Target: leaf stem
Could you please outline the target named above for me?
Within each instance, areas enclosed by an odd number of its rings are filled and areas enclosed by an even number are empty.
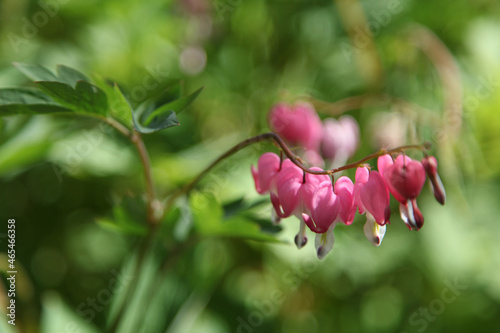
[[[156,190],[151,168],[151,164],[150,159],[148,153],[141,136],[140,136],[139,132],[132,132],[131,140],[135,145],[140,157],[143,166],[146,185],[148,208],[148,221],[151,226],[155,226],[158,222],[158,218],[156,212],[159,207],[158,202],[156,198]]]
[[[100,119],[107,123],[129,139],[135,146],[140,158],[144,173],[146,186],[147,202],[147,221],[152,228],[158,224],[159,218],[163,214],[159,214],[156,212],[161,211],[161,206],[156,197],[156,190],[151,168],[150,158],[141,136],[139,132],[133,130],[131,131],[113,118],[104,117],[100,117]]]

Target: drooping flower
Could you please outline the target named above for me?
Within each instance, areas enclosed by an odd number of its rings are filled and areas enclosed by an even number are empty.
[[[323,131],[323,135],[321,143],[321,151],[323,156],[328,160],[332,167],[341,165],[345,163],[349,157],[353,156],[359,143],[359,127],[355,119],[348,115],[340,117],[338,120],[331,118],[324,119]]]
[[[320,183],[313,195],[311,206],[311,214],[309,215],[303,214],[304,220],[310,230],[316,233],[315,245],[318,258],[322,260],[333,247],[334,239],[333,231],[339,210],[340,204],[337,195],[334,193],[331,182],[332,181],[328,180]]]
[[[390,215],[389,198],[389,192],[381,175],[376,171],[370,171],[365,167],[359,167],[356,172],[356,182],[354,186],[355,202],[361,214],[366,212],[373,216],[376,222],[381,225],[384,225],[389,222]]]
[[[283,103],[278,104],[273,107],[270,113],[269,118],[270,125],[272,130],[279,135],[286,141],[292,145],[296,145],[304,148],[308,150],[318,151],[322,134],[322,126],[321,121],[313,106],[307,103],[301,102],[291,106],[287,104]]]
[[[277,187],[277,194],[271,193],[271,200],[277,214],[281,219],[293,215],[297,217],[300,221],[300,225],[299,232],[295,238],[295,243],[300,250],[307,242],[307,238],[305,234],[305,221],[311,214],[312,201],[313,195],[321,182],[329,179],[328,175],[317,175],[309,173],[304,173],[298,166],[292,165],[283,169],[278,175],[276,179]],[[310,168],[314,171],[323,171],[319,168]]]
[[[444,205],[446,200],[446,193],[444,187],[440,178],[437,172],[437,159],[433,156],[426,156],[421,162],[430,180],[431,188],[434,196],[438,202],[442,205]]]
[[[310,216],[303,214],[304,220],[307,225],[312,231],[316,233],[316,237],[315,244],[318,258],[322,259],[330,252],[333,247],[334,241],[334,237],[333,230],[338,222],[342,222],[346,224],[351,224],[354,217],[353,183],[348,177],[340,177],[332,188],[331,180],[324,181],[318,186],[312,197],[311,212]]]
[[[273,197],[277,197],[277,184],[278,174],[283,173],[281,179],[294,175],[301,174],[302,170],[288,159],[281,162],[280,157],[273,153],[265,153],[259,158],[258,165],[258,169],[252,166],[251,169],[256,189],[259,194],[264,194],[269,193],[272,201]],[[272,213],[272,219],[274,224],[278,224],[284,214],[280,214],[277,210],[273,208]]]
[[[424,218],[417,205],[416,199],[420,192],[425,182],[425,170],[421,163],[410,158],[404,155],[399,155],[394,162],[391,156],[386,154],[379,157],[377,164],[378,168],[384,179],[391,193],[400,203],[400,211],[401,217],[410,230],[414,229],[418,230],[423,226]]]
[[[339,200],[339,214],[337,217],[337,221],[349,225],[353,222],[356,209],[354,198],[354,185],[351,179],[345,176],[342,176],[335,182],[334,191],[338,196]]]
[[[390,199],[388,190],[381,175],[376,171],[370,171],[365,167],[359,167],[356,172],[354,188],[354,197],[355,203],[361,215],[366,213],[367,219],[364,228],[365,234],[369,241],[376,246],[379,246],[385,234],[386,224],[389,223],[390,213],[390,207],[389,205]]]
[[[256,191],[260,194],[264,194],[275,188],[275,179],[277,174],[280,170],[280,157],[273,153],[269,152],[264,154],[259,158],[257,170],[252,164],[251,169],[252,175],[255,183]]]

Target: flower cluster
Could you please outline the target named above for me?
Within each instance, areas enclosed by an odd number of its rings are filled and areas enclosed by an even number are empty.
[[[391,154],[380,155],[377,162],[378,172],[365,165],[357,167],[354,184],[350,178],[343,176],[335,180],[320,168],[312,167],[306,172],[303,166],[298,165],[289,159],[283,159],[273,153],[267,152],[260,157],[257,168],[251,168],[257,192],[261,194],[269,193],[273,208],[273,222],[278,224],[281,218],[296,216],[300,221],[299,231],[295,238],[296,245],[300,250],[307,242],[306,227],[316,234],[315,244],[318,258],[322,259],[332,249],[334,242],[333,230],[338,223],[348,225],[352,224],[356,211],[367,216],[364,228],[365,237],[376,246],[381,245],[391,213],[390,204],[390,193],[399,203],[401,217],[410,230],[418,230],[423,226],[424,218],[417,205],[417,199],[428,175],[435,198],[444,205],[446,195],[437,171],[437,160],[431,156],[425,156],[420,162],[400,153],[394,158]],[[290,143],[307,145],[311,149],[321,148],[321,140],[334,138],[338,135],[345,135],[339,127],[335,127],[338,131],[323,132],[317,115],[310,112],[311,108],[303,105],[298,105],[290,111],[285,105],[279,105],[273,109],[271,116],[271,125]],[[343,149],[348,145],[338,145],[334,142],[335,149]],[[312,131],[322,131],[320,136],[313,135]],[[300,121],[295,120],[294,116],[298,117]],[[306,131],[305,126],[311,126]],[[304,129],[302,133],[296,132]]]
[[[327,118],[322,123],[313,106],[307,103],[301,102],[292,106],[287,104],[281,103],[273,107],[270,113],[269,118],[271,129],[288,143],[293,146],[301,147],[305,160],[314,165],[322,165],[325,161],[329,169],[335,167],[342,165],[354,154],[359,143],[359,127],[355,119],[349,116],[342,116],[337,120],[333,118]]]

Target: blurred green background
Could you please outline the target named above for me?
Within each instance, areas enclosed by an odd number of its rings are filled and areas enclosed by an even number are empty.
[[[274,102],[308,96],[330,102],[364,94],[385,94],[400,98],[426,109],[401,108],[391,103],[361,106],[347,112],[360,122],[362,142],[355,160],[377,150],[382,139],[391,134],[407,143],[430,141],[440,164],[439,171],[449,198],[444,208],[435,201],[426,186],[418,202],[427,222],[419,232],[409,232],[397,215],[397,206],[394,201],[393,217],[382,245],[376,249],[365,239],[362,230],[365,217],[358,216],[352,226],[335,228],[336,244],[325,260],[317,261],[312,239],[300,252],[292,242],[299,223],[293,216],[274,229],[268,222],[272,205],[256,194],[249,169],[263,151],[276,150],[271,144],[260,144],[240,152],[216,168],[188,198],[183,198],[166,220],[170,225],[140,273],[141,282],[118,331],[124,332],[443,332],[495,331],[500,325],[500,226],[498,222],[500,189],[500,3],[495,0],[467,1],[326,1],[232,0],[140,1],[3,0],[0,4],[0,88],[30,84],[13,68],[12,62],[38,63],[53,69],[59,63],[120,83],[134,105],[180,79],[187,93],[204,86],[204,91],[189,109],[179,115],[180,126],[145,136],[161,198],[191,179],[221,153],[243,139],[268,131],[267,113]],[[130,273],[124,265],[134,254],[142,233],[124,234],[107,222],[114,207],[140,201],[143,191],[141,166],[132,145],[113,131],[101,132],[93,119],[47,116],[0,118],[0,253],[6,252],[7,218],[16,218],[16,256],[19,267],[16,327],[7,327],[5,314],[0,321],[0,332],[102,332],[116,299],[124,293],[110,284],[121,274],[118,286],[126,289]],[[461,123],[453,123],[455,135],[441,136],[449,128],[441,122],[446,88],[439,82],[441,69],[411,41],[410,32],[424,25],[446,45],[461,74],[451,80],[463,89]],[[243,231],[213,236],[202,227],[246,214],[263,224],[262,239],[277,237],[281,242],[247,240]],[[95,309],[87,302],[90,297],[99,300]],[[349,38],[347,26],[359,24]],[[2,290],[2,310],[7,298]],[[8,260],[2,254],[0,268]],[[165,258],[161,275],[158,267]]]

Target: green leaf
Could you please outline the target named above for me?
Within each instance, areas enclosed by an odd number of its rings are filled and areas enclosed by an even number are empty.
[[[106,93],[101,89],[95,85],[89,82],[90,80],[86,75],[72,68],[61,65],[57,65],[57,76],[47,69],[39,65],[15,63],[15,66],[24,74],[35,82],[40,90],[50,96],[56,102],[60,104],[64,107],[78,112],[95,113],[105,115],[108,110],[108,102]],[[17,107],[12,110],[23,113],[23,108]],[[39,107],[41,113],[46,109],[40,108]],[[32,103],[23,103],[26,104],[34,104]]]
[[[145,125],[149,125],[156,117],[161,117],[161,115],[172,111],[178,113],[182,111],[194,101],[204,88],[202,87],[194,92],[188,95],[163,105],[155,110],[150,114],[149,114],[145,120]]]
[[[85,81],[90,82],[90,79],[84,74],[80,72],[75,69],[62,65],[57,65],[58,82],[59,81],[63,82],[73,87],[75,87],[76,86],[78,81]],[[44,81],[48,81],[46,80],[41,80]],[[36,80],[34,81],[38,81],[40,80]]]
[[[138,132],[146,134],[151,133],[167,128],[174,126],[178,126],[179,124],[178,120],[174,111],[167,112],[160,117],[156,117],[153,122],[148,125],[142,125],[144,119],[155,110],[154,104],[151,102],[144,102],[138,106],[136,110],[132,113],[133,119],[134,127]]]
[[[92,113],[105,114],[108,108],[108,104],[106,94],[98,87],[86,81],[78,81],[74,90],[70,85],[61,82],[45,81],[39,81],[35,82],[40,89],[61,104],[78,112]]]
[[[193,193],[190,198],[193,219],[196,231],[202,235],[206,236],[227,237],[233,237],[253,240],[273,242],[281,242],[270,234],[263,232],[261,226],[248,220],[243,216],[235,216],[228,219],[223,219],[224,212],[220,204],[213,195],[208,195],[200,193]]]
[[[179,124],[176,114],[184,109],[192,103],[200,93],[202,91],[203,87],[191,94],[162,105],[159,102],[147,101],[139,105],[133,113],[133,120],[135,129],[142,133],[150,133],[174,126],[180,125]]]
[[[75,109],[75,105],[78,105],[79,100],[77,95],[72,87],[65,83],[53,81],[39,81],[35,82],[40,90],[48,95],[53,98],[57,102],[70,108]]]
[[[33,81],[58,81],[57,77],[50,71],[44,67],[36,64],[13,63],[15,67],[26,76]]]
[[[71,112],[71,110],[58,104],[48,96],[38,90],[27,88],[9,88],[5,89],[0,89],[0,116],[3,116],[17,114],[36,114],[43,113],[66,112]]]
[[[131,220],[126,216],[124,212],[115,213],[114,219],[106,218],[100,218],[96,219],[97,224],[105,229],[119,233],[124,234],[135,235],[139,235],[143,236],[147,234],[147,228],[143,225],[137,223]]]
[[[131,128],[133,123],[132,118],[132,108],[129,102],[122,92],[118,85],[118,84],[109,82],[99,77],[94,77],[94,81],[98,87],[104,91],[107,96],[108,102],[108,111],[111,116],[119,121],[124,125],[129,128]]]
[[[99,218],[95,221],[102,227],[109,230],[124,234],[137,235],[143,236],[147,234],[147,226],[139,221],[144,221],[146,214],[146,210],[143,204],[140,204],[135,198],[125,197],[120,205],[113,208],[113,218]]]
[[[120,274],[122,278],[121,289],[116,291],[110,305],[106,331],[110,331],[110,325],[118,314],[119,309],[124,305],[124,310],[123,315],[115,332],[126,333],[131,333],[144,332],[139,328],[144,326],[143,317],[148,311],[151,300],[158,292],[157,278],[161,262],[157,255],[158,249],[154,245],[148,246],[148,250],[140,257],[140,270],[134,270],[134,261],[139,260],[138,253],[132,255]],[[132,297],[126,298],[127,294]]]
[[[45,81],[60,82],[65,83],[71,86],[71,87],[75,87],[78,81],[85,81],[90,82],[90,79],[84,74],[80,72],[75,69],[62,65],[57,65],[57,76],[45,67],[35,64],[14,63],[15,67],[26,76],[33,81]]]
[[[105,115],[107,111],[108,107],[108,103],[106,94],[98,87],[86,81],[78,81],[76,85],[76,91],[78,95],[81,99],[80,104],[83,109],[88,112],[93,113],[97,113]]]
[[[123,93],[117,84],[115,83],[113,87],[113,94],[108,95],[110,98],[111,107],[110,110],[112,116],[117,119],[121,120],[125,124],[129,125],[133,123],[132,116],[132,109],[129,102],[123,94]]]

